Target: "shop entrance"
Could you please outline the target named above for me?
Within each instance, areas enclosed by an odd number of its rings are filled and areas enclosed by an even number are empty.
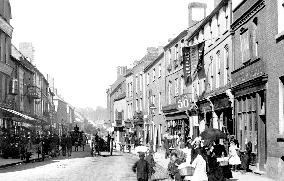
[[[259,165],[258,166],[260,170],[264,170],[264,165],[266,161],[267,155],[266,125],[265,104],[265,91],[260,91],[260,92],[249,94],[239,97],[235,100],[236,102],[236,110],[235,114],[236,118],[237,138],[240,144],[240,150],[245,151],[247,145],[251,145],[250,149],[252,153],[252,160],[251,164],[255,166]]]

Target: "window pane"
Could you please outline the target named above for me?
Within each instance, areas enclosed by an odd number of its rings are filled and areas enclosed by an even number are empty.
[[[248,113],[248,119],[249,125],[248,123],[249,127],[249,130],[252,131],[252,114],[250,113]]]
[[[251,104],[251,110],[254,111],[256,110],[256,100],[255,93],[251,98],[251,102],[252,106]]]
[[[251,97],[248,97],[247,102],[247,110],[248,112],[251,111],[252,104],[251,99]]]
[[[257,133],[258,129],[258,116],[254,111],[254,123],[255,127],[254,125],[254,131],[256,131]]]
[[[242,100],[240,100],[242,99],[238,100],[238,111],[239,113],[242,112]]]
[[[246,31],[240,36],[241,44],[242,60],[243,63],[249,60],[250,58],[249,42],[249,32],[248,30],[244,30]]]
[[[243,105],[242,109],[243,107],[242,112],[246,112],[247,108],[246,103],[246,99],[242,99],[242,104],[243,102],[242,106]]]
[[[238,120],[239,126],[239,130],[243,130],[242,116],[242,114],[238,114]]]

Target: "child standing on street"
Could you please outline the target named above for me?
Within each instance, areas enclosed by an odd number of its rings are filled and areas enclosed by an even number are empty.
[[[133,172],[136,172],[137,174],[137,180],[140,181],[148,181],[149,175],[149,171],[150,167],[148,162],[144,159],[145,157],[145,153],[141,152],[139,152],[139,157],[140,159],[136,162],[132,168]]]

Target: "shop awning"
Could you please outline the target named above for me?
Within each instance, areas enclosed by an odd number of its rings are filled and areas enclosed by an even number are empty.
[[[1,107],[0,106],[1,109],[9,112],[21,117],[28,120],[34,121],[35,119],[31,117],[21,113],[14,110]]]
[[[181,119],[188,119],[187,115],[185,115],[181,114],[183,115],[178,115],[166,116],[166,121],[176,120]]]

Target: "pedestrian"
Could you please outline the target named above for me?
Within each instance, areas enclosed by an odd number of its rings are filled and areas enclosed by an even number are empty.
[[[40,144],[41,140],[40,139],[40,135],[37,133],[35,141],[37,155],[39,160],[39,158],[41,153]]]
[[[191,164],[193,161],[197,156],[198,155],[197,150],[198,149],[201,147],[201,137],[196,137],[192,143],[191,142],[192,147],[191,152]]]
[[[110,155],[114,154],[113,153],[113,148],[114,136],[114,132],[112,132],[112,134],[110,138]]]
[[[26,162],[28,163],[29,162],[33,152],[33,145],[30,137],[28,137],[28,140],[26,145],[25,154]]]
[[[231,140],[229,148],[229,164],[232,165],[232,168],[234,172],[239,164],[240,166],[241,162],[240,158],[237,153],[237,152],[239,149],[235,143],[234,140]]]
[[[87,143],[87,138],[85,134],[83,134],[82,139],[82,150],[84,151],[86,143]]]
[[[66,156],[67,142],[66,136],[67,135],[63,134],[61,140],[62,154],[62,156]]]
[[[249,166],[251,161],[252,145],[251,141],[250,141],[246,143],[245,148],[245,152],[243,156],[241,161],[241,165],[244,171],[246,172],[250,172],[251,170],[250,171]]]
[[[95,152],[99,153],[97,154],[100,155],[100,146],[101,142],[100,144],[100,138],[96,132],[95,137]]]
[[[206,162],[205,155],[202,150],[204,150],[201,148],[196,149],[197,155],[193,162],[192,162],[191,166],[195,168],[194,172],[192,176],[188,176],[191,178],[188,180],[193,181],[206,181],[208,180],[207,173],[207,167]],[[187,179],[187,176],[185,176],[185,179]]]
[[[164,142],[165,155],[165,159],[167,159],[168,158],[170,153],[169,148],[169,141],[167,137],[165,136],[164,135],[163,144]]]
[[[107,143],[108,147],[107,148],[109,153],[110,151],[110,143],[111,137],[109,133],[108,132],[107,139]]]
[[[149,163],[144,159],[145,157],[145,153],[141,152],[139,152],[139,157],[140,159],[134,164],[132,168],[133,172],[136,172],[137,174],[137,180],[140,181],[148,181],[149,175]]]
[[[76,136],[74,144],[75,148],[75,152],[78,151],[79,142],[79,138],[77,137]]]
[[[72,153],[72,139],[70,133],[68,133],[66,140],[67,154],[68,157],[70,157]]]
[[[179,160],[176,152],[172,152],[174,153],[171,153],[171,159],[168,165],[168,170],[171,178],[174,179],[176,180],[174,181],[182,181],[182,179],[178,169],[178,167],[181,163],[180,160]]]

